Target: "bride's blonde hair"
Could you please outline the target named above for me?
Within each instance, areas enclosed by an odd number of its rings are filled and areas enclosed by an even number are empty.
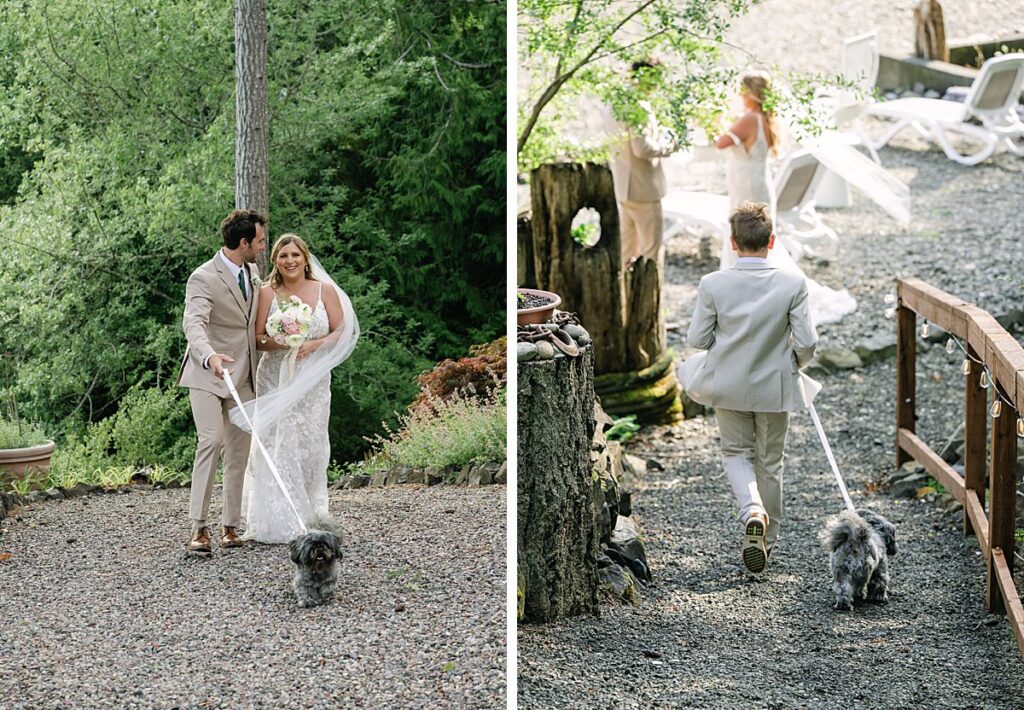
[[[271,287],[276,290],[283,285],[283,278],[277,268],[277,259],[282,248],[290,244],[294,244],[300,251],[303,255],[305,260],[304,273],[305,278],[311,280],[317,280],[312,271],[309,248],[305,241],[297,235],[292,233],[287,233],[280,236],[275,243],[272,249],[270,260],[273,265],[273,268],[268,278]]]
[[[771,139],[769,147],[773,156],[777,154],[776,147],[777,138],[776,123],[773,113],[763,107],[767,94],[771,89],[771,75],[761,70],[747,70],[740,75],[740,82],[744,91],[750,95],[751,99],[759,105],[768,125],[768,131]]]

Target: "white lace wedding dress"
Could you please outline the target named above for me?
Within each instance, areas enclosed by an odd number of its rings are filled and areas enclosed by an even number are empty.
[[[765,135],[761,116],[758,114],[758,126],[756,139],[749,149],[732,133],[733,145],[727,148],[727,182],[730,207],[730,212],[745,201],[763,202],[769,204],[773,222],[775,222],[775,193],[768,166],[769,146]],[[820,284],[805,275],[778,239],[773,249],[768,252],[768,262],[777,268],[799,274],[806,279],[808,288],[808,299],[813,325],[820,325],[837,321],[856,310],[856,301],[846,289],[836,290]],[[720,270],[730,268],[738,257],[728,240],[723,240],[720,262]]]
[[[330,407],[330,375],[329,371],[307,394],[280,417],[274,431],[263,440],[304,523],[328,519],[327,469],[330,457],[328,426]],[[249,458],[243,486],[243,511],[246,521],[244,538],[266,543],[287,543],[304,532],[269,468],[263,455],[254,442]],[[256,412],[259,417],[259,396],[265,389],[278,387],[288,376],[289,350],[274,350],[264,353],[257,370],[256,383],[257,404]],[[313,320],[307,337],[312,340],[329,334],[329,320],[321,295],[313,311]],[[274,297],[268,317],[279,308]]]

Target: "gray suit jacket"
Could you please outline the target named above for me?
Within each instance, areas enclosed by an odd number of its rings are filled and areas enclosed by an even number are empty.
[[[806,279],[800,275],[782,271],[764,262],[737,262],[732,268],[707,274],[700,280],[697,302],[687,338],[690,346],[708,350],[707,354],[688,383],[688,394],[699,403],[731,410],[770,412],[795,411],[803,408],[798,388],[798,368],[806,366],[812,359],[817,338],[810,317]]]
[[[610,166],[613,176],[614,190],[617,201],[659,202],[666,193],[666,182],[660,159],[672,154],[677,148],[649,113],[648,121],[642,133],[630,129],[618,152],[613,158]]]
[[[227,386],[208,369],[203,367],[204,359],[214,352],[231,356],[236,361],[225,365],[233,371],[232,378],[237,387],[249,380],[254,392],[257,355],[254,324],[257,310],[258,289],[252,287],[252,277],[259,274],[254,264],[243,265],[249,277],[248,290],[249,300],[244,299],[237,283],[216,253],[213,258],[200,266],[191,275],[187,283],[183,327],[188,344],[177,382],[182,386],[207,391],[226,399],[231,398]]]

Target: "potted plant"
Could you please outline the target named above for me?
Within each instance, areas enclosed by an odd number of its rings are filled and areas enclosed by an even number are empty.
[[[23,480],[30,477],[46,478],[38,474],[46,474],[49,470],[51,456],[55,448],[54,442],[48,439],[42,432],[19,421],[11,421],[0,417],[0,484],[8,483],[17,480]]]
[[[525,325],[548,322],[551,318],[556,307],[561,304],[561,299],[556,293],[535,289],[517,288],[517,325]]]

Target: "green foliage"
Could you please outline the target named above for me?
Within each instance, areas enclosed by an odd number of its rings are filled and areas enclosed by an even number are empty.
[[[698,129],[712,139],[725,129],[730,94],[737,92],[737,70],[723,65],[723,38],[732,20],[744,13],[759,0],[688,0],[683,3],[658,3],[647,0],[629,0],[613,3],[566,3],[559,0],[521,0],[517,4],[522,39],[519,45],[519,63],[527,80],[518,102],[518,168],[526,172],[542,163],[563,159],[579,162],[606,160],[624,135],[573,136],[566,128],[602,103],[625,128],[640,128],[652,116],[671,132],[679,147],[690,146]],[[811,99],[818,88],[844,86],[838,78],[774,72],[779,90],[770,106],[795,127],[798,138],[819,132],[827,117],[813,108]],[[662,66],[630,72],[632,62],[656,56]]]
[[[14,492],[23,497],[25,496],[33,489],[36,477],[30,474],[20,479],[13,480],[11,483],[11,487]]]
[[[428,407],[413,408],[400,418],[400,431],[392,431],[389,427],[386,436],[377,435],[371,440],[376,450],[367,460],[351,467],[351,473],[372,473],[401,465],[415,467],[432,467],[461,466],[469,463],[505,460],[506,452],[506,404],[503,390],[493,392],[484,399],[465,393],[456,393],[445,399],[431,399]]]
[[[947,494],[948,492],[947,488],[935,479],[929,476],[925,482],[925,487],[929,487],[933,489],[937,495],[941,496]]]
[[[632,438],[635,432],[640,430],[641,426],[636,423],[637,415],[634,414],[614,419],[612,424],[605,433],[605,437],[611,441],[625,442]]]
[[[36,446],[44,443],[48,440],[44,432],[37,427],[29,425],[24,422],[16,423],[0,418],[0,449],[12,449]]]
[[[8,307],[0,316],[0,348],[21,363],[9,387],[28,417],[73,440],[76,450],[99,457],[102,431],[84,429],[135,401],[125,396],[142,386],[158,392],[136,404],[154,416],[187,412],[163,397],[174,381],[186,345],[180,327],[186,277],[219,247],[218,223],[234,204],[234,77],[232,4],[207,0],[173,0],[157,3],[28,0],[0,7],[0,225],[5,247],[0,283]],[[504,330],[505,7],[480,0],[458,3],[355,0],[343,6],[286,0],[269,5],[271,233],[301,233],[352,300],[363,331],[358,348],[333,377],[331,435],[336,458],[357,459],[370,436],[416,395],[415,376],[442,358],[459,356],[469,343],[487,341]],[[128,442],[130,422],[119,419],[117,455],[138,462],[148,446],[167,467],[178,468],[185,446],[166,429],[133,428],[139,444]],[[183,438],[192,425],[180,423]]]

